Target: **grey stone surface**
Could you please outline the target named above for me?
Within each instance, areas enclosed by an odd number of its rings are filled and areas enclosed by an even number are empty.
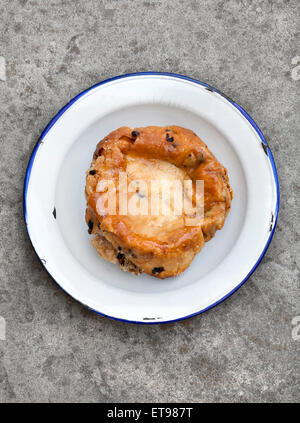
[[[299,200],[300,192],[299,169],[299,110],[300,60],[298,15],[300,1],[251,1],[121,0],[117,1],[1,0],[0,5],[0,52],[1,60],[0,95],[0,193],[1,197],[0,314],[6,321],[6,340],[0,340],[0,402],[162,401],[225,402],[292,402],[299,401],[299,341],[293,338],[293,317],[300,315],[299,292],[299,257],[300,249]],[[281,209],[277,229],[272,243],[261,265],[246,284],[228,300],[207,313],[180,323],[154,326],[127,325],[99,317],[75,302],[60,290],[45,272],[32,250],[25,231],[22,215],[22,193],[25,170],[32,148],[49,119],[69,100],[80,91],[105,78],[124,73],[145,70],[169,71],[185,74],[205,81],[220,89],[247,109],[261,127],[269,142],[277,162],[281,188]]]

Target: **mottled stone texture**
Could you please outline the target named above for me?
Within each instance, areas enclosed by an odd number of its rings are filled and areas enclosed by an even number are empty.
[[[0,316],[5,318],[7,327],[6,340],[0,340],[0,402],[115,401],[161,401],[226,402],[230,401],[287,402],[299,401],[299,342],[292,338],[292,318],[300,314],[299,293],[300,211],[299,152],[299,97],[300,71],[295,69],[300,59],[298,22],[299,0],[240,1],[136,0],[81,1],[61,0],[1,0],[0,5],[0,48],[1,64],[0,93],[0,193],[1,197]],[[180,323],[155,326],[139,326],[120,323],[99,317],[75,302],[60,290],[45,272],[32,250],[25,231],[22,215],[22,194],[24,173],[32,148],[49,119],[69,100],[80,91],[103,79],[122,73],[147,70],[167,71],[185,74],[205,81],[220,89],[247,109],[263,130],[275,156],[281,187],[281,207],[278,225],[273,241],[261,265],[247,283],[230,299],[205,314]]]

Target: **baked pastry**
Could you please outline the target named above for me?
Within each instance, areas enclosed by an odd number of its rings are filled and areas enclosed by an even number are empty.
[[[190,264],[196,254],[200,252],[204,244],[212,238],[217,230],[222,228],[226,217],[230,209],[233,193],[228,180],[227,171],[209,150],[204,142],[193,131],[177,126],[164,127],[150,126],[141,128],[122,127],[112,132],[99,142],[94,153],[91,165],[87,172],[85,193],[87,201],[86,217],[89,233],[93,235],[92,244],[102,258],[114,263],[118,263],[123,270],[132,272],[137,274],[143,272],[162,279],[182,273]],[[194,224],[186,221],[192,216],[185,212],[178,215],[162,215],[127,213],[121,210],[119,181],[122,174],[126,171],[127,183],[136,185],[128,194],[128,201],[138,202],[147,199],[150,180],[164,180],[172,186],[172,181],[191,181],[192,189],[189,201],[195,206],[196,193],[195,180],[204,180],[204,215]],[[114,212],[107,212],[107,207],[111,197],[106,181],[112,181],[116,189],[116,204]],[[174,200],[176,192],[171,190],[170,201]]]

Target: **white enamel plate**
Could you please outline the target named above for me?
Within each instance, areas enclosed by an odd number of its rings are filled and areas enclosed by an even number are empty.
[[[279,203],[279,190],[277,172],[272,154],[260,130],[248,114],[238,105],[218,91],[204,83],[180,75],[155,73],[151,72],[119,76],[100,83],[77,96],[56,115],[45,129],[31,155],[26,174],[24,188],[24,213],[27,230],[35,251],[52,278],[72,297],[96,312],[115,319],[139,323],[163,323],[186,318],[208,310],[228,297],[244,283],[259,264],[271,240],[276,225]],[[234,196],[231,209],[224,226],[196,257],[188,269],[180,276],[163,280],[146,275],[137,276],[123,272],[118,267],[103,260],[92,247],[85,220],[85,173],[89,166],[97,142],[111,131],[121,126],[139,127],[149,125],[179,125],[190,129],[197,133],[227,169]]]

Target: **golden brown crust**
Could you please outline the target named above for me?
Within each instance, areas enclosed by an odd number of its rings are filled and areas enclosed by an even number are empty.
[[[230,209],[233,194],[230,186],[226,169],[217,160],[200,138],[190,130],[176,126],[160,127],[150,126],[143,128],[136,128],[122,127],[112,132],[101,141],[97,145],[90,168],[87,173],[86,188],[87,206],[86,220],[89,225],[90,232],[94,234],[100,233],[112,246],[114,251],[119,251],[134,265],[146,273],[161,278],[178,275],[188,267],[194,257],[202,248],[205,242],[211,239],[217,230],[222,228],[226,217]],[[131,220],[119,214],[113,215],[102,215],[97,208],[97,202],[101,195],[97,190],[98,181],[112,179],[117,183],[119,172],[126,171],[128,164],[128,157],[132,160],[144,160],[147,165],[152,164],[155,160],[167,162],[179,169],[184,179],[199,180],[204,180],[204,218],[201,225],[193,226],[180,225],[175,229],[158,236],[146,236],[142,233],[132,229]]]

